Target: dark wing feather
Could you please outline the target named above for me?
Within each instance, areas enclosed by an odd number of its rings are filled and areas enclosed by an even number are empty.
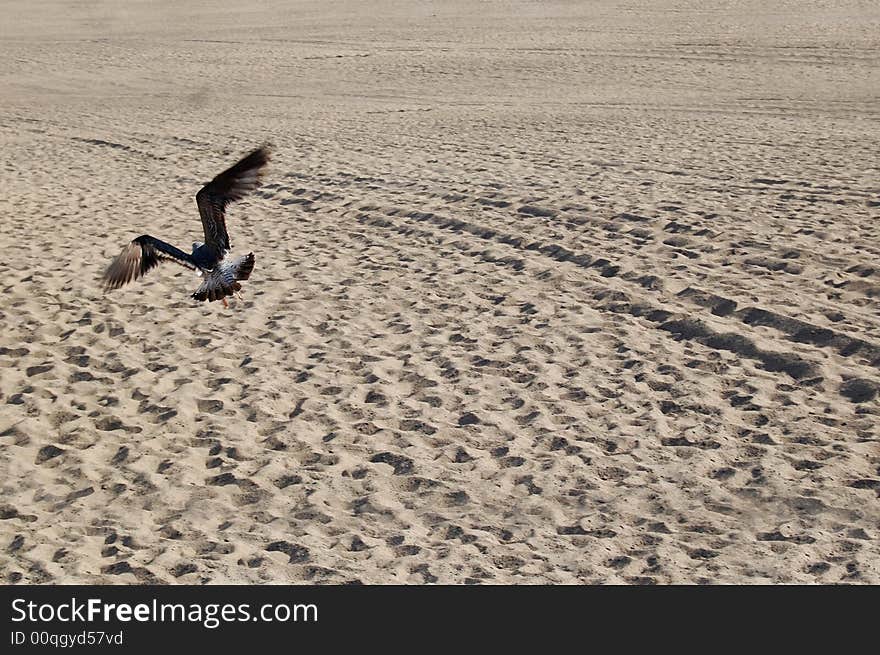
[[[205,242],[219,254],[231,248],[225,222],[225,208],[231,202],[239,200],[258,187],[262,170],[269,160],[269,148],[264,146],[255,150],[228,169],[218,175],[198,192],[196,198],[205,234]]]
[[[109,266],[103,277],[105,289],[115,289],[142,276],[163,261],[171,261],[196,271],[198,267],[190,255],[160,240],[148,235],[142,235],[128,244]]]

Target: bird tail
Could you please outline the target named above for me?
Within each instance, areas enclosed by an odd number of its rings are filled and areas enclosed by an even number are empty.
[[[195,299],[201,301],[216,301],[232,295],[241,289],[240,280],[247,280],[253,270],[255,258],[252,252],[247,255],[236,258],[225,258],[211,272],[206,272],[203,282],[191,296]]]

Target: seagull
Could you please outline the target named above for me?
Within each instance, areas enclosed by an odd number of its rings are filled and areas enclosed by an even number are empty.
[[[253,253],[237,257],[230,255],[231,247],[225,221],[225,209],[228,204],[241,199],[259,186],[262,171],[269,160],[269,146],[263,146],[253,151],[238,162],[215,177],[197,193],[196,200],[205,236],[205,243],[194,242],[190,254],[150,235],[139,236],[128,244],[109,266],[103,277],[105,290],[116,289],[144,275],[163,261],[170,261],[195,271],[204,279],[192,296],[197,301],[209,301],[222,300],[224,307],[229,307],[226,298],[242,289],[239,281],[248,279],[253,269],[255,259]]]

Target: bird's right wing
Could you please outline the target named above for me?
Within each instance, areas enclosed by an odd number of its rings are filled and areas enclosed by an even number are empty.
[[[103,277],[105,289],[116,289],[131,281],[140,277],[156,266],[162,261],[171,261],[190,269],[197,271],[198,267],[190,255],[160,240],[148,235],[142,235],[128,244],[109,266]]]
[[[225,221],[225,209],[230,202],[239,200],[259,186],[262,170],[269,161],[270,151],[268,146],[263,146],[253,151],[231,167],[219,174],[199,191],[196,198],[204,230],[206,243],[218,253],[231,249]]]

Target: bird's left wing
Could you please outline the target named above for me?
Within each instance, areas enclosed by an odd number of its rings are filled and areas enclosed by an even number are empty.
[[[170,261],[196,271],[198,267],[190,255],[169,244],[149,235],[142,235],[129,243],[110,265],[103,276],[105,289],[116,289],[131,281],[140,277],[156,266],[162,261]]]

